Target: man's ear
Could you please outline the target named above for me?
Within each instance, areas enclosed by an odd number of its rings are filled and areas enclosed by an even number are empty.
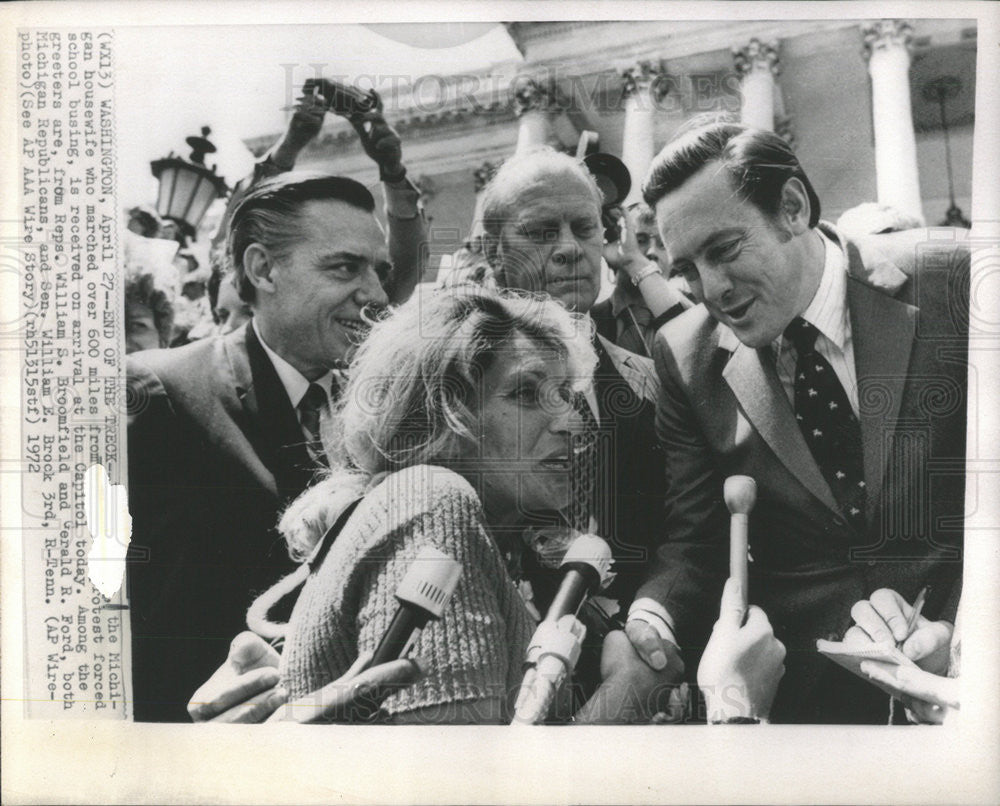
[[[808,230],[811,211],[808,195],[802,181],[796,177],[791,177],[785,183],[782,189],[780,202],[779,217],[794,235],[799,235]]]
[[[257,290],[272,293],[274,289],[274,282],[271,275],[274,263],[271,255],[265,246],[259,243],[252,243],[244,250],[243,261],[244,272],[248,280]]]

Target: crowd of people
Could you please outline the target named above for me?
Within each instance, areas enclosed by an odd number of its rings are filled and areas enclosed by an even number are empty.
[[[967,324],[953,310],[968,285],[968,255],[959,239],[931,265],[919,259],[922,229],[858,236],[821,221],[819,197],[791,148],[775,134],[723,121],[693,121],[665,146],[642,181],[644,202],[613,211],[586,163],[546,147],[509,157],[484,190],[461,281],[414,293],[426,256],[426,225],[403,162],[401,142],[377,108],[350,118],[366,151],[379,165],[389,228],[382,230],[370,190],[349,178],[293,171],[296,154],[319,131],[330,86],[309,85],[285,135],[233,193],[212,253],[218,261],[205,287],[218,327],[180,347],[134,351],[129,357],[129,490],[133,524],[129,577],[135,717],[155,721],[346,721],[377,718],[398,723],[504,723],[512,720],[533,633],[558,594],[565,550],[578,534],[598,534],[611,548],[613,572],[573,615],[586,632],[575,668],[546,717],[551,722],[866,723],[942,720],[959,707],[950,675],[957,674],[964,476],[929,472],[930,464],[964,460]],[[460,563],[462,576],[440,619],[425,626],[407,659],[369,663],[398,608],[394,593],[427,545]],[[730,576],[730,514],[723,499],[723,481],[736,474],[755,479],[748,584]],[[815,650],[819,638],[894,649],[850,672]],[[928,405],[928,382],[945,378],[959,399],[952,405]],[[615,291],[598,303],[604,263],[615,272]],[[891,715],[887,690],[907,707]]]

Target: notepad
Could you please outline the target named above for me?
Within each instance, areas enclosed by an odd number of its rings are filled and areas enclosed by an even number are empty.
[[[896,665],[915,667],[915,663],[905,655],[891,642],[836,642],[817,639],[817,650],[844,668],[889,694],[898,697],[901,692],[872,679],[860,669],[860,664],[867,660],[879,661]]]

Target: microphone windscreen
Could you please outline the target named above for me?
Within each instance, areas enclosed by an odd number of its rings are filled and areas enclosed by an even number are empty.
[[[570,544],[559,567],[571,564],[587,564],[599,574],[601,588],[607,583],[613,561],[611,548],[606,541],[596,535],[586,534],[578,537]]]
[[[435,618],[440,618],[457,585],[462,573],[462,567],[458,562],[432,546],[424,546],[417,555],[397,589],[395,595],[399,601],[410,603],[427,611]]]

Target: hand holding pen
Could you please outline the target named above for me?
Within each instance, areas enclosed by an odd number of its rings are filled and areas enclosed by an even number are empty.
[[[869,599],[859,601],[852,607],[851,614],[855,623],[844,636],[844,640],[869,640],[879,643],[893,643],[922,669],[935,674],[944,674],[947,668],[953,625],[946,621],[930,621],[921,614],[927,591],[926,587],[916,598],[912,605],[895,590],[881,589],[874,592]]]

